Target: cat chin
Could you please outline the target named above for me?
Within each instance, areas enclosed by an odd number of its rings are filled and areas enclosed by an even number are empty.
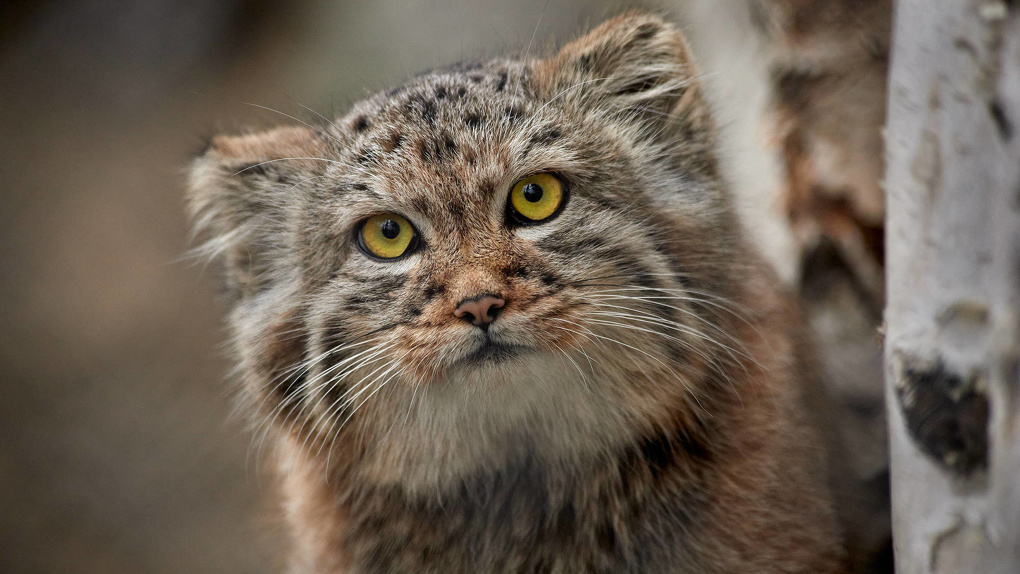
[[[374,444],[362,472],[372,481],[399,485],[411,491],[432,492],[477,473],[496,470],[527,457],[557,465],[590,458],[616,449],[632,440],[637,430],[617,395],[608,389],[614,382],[605,379],[595,382],[561,354],[536,350],[504,360],[462,364],[442,378],[419,390],[412,404],[392,404],[386,410],[396,414],[395,422],[376,421],[381,427],[372,435],[384,439]]]

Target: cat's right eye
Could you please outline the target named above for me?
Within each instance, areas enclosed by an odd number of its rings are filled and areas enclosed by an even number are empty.
[[[417,234],[411,224],[402,216],[392,213],[383,213],[368,218],[361,226],[358,233],[358,244],[362,251],[371,257],[383,260],[391,260],[396,259],[411,251],[416,247],[418,240]]]

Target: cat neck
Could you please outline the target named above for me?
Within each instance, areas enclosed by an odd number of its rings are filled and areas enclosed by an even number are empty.
[[[614,572],[643,571],[641,564],[666,564],[677,560],[697,565],[693,536],[709,501],[710,485],[727,446],[711,425],[692,428],[661,429],[611,454],[591,457],[574,465],[551,465],[530,447],[502,467],[483,469],[433,492],[410,491],[396,484],[377,484],[349,471],[326,476],[315,471],[298,485],[300,497],[308,497],[311,480],[319,500],[331,509],[327,514],[320,505],[316,511],[321,523],[328,516],[343,524],[329,529],[320,524],[316,532],[336,532],[338,545],[354,571],[402,571],[407,564],[414,564],[410,570],[456,572],[543,571],[542,567],[557,564],[569,571],[598,571],[611,564]],[[291,467],[287,479],[296,478]]]

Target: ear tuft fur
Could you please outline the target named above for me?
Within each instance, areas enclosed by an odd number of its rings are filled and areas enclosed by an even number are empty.
[[[260,133],[237,136],[218,136],[212,139],[204,152],[194,161],[190,171],[188,200],[196,234],[206,236],[206,241],[196,252],[207,258],[223,258],[226,269],[225,283],[232,294],[242,297],[255,292],[266,279],[267,263],[266,251],[281,247],[286,230],[283,224],[288,203],[286,195],[301,178],[321,170],[325,162],[316,160],[324,151],[322,140],[314,130],[301,127],[284,127]]]
[[[700,94],[697,70],[685,40],[674,26],[655,16],[631,12],[609,20],[582,37],[565,46],[555,57],[535,63],[536,77],[540,90],[551,98],[555,97],[584,106],[595,106],[604,111],[625,113],[656,126],[683,121],[690,127],[709,127],[707,106]]]

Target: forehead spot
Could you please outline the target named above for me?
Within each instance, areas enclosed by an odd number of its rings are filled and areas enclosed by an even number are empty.
[[[381,196],[373,190],[372,190],[370,186],[362,182],[353,182],[355,183],[347,184],[341,187],[341,191],[348,191],[354,190],[363,194],[368,197],[377,199]]]
[[[377,158],[376,156],[376,152],[363,148],[359,152],[359,154],[356,159],[356,162],[363,165],[368,163],[375,162]]]
[[[449,210],[450,215],[456,219],[454,220],[460,220],[465,217],[467,211],[466,206],[459,198],[450,200],[447,206]]]
[[[560,138],[562,134],[561,130],[555,127],[553,127],[542,131],[532,136],[530,141],[535,144],[549,144]]]
[[[531,136],[524,150],[522,155],[525,156],[531,153],[536,146],[547,146],[551,144],[561,137],[562,133],[558,128],[553,127],[545,129]]]
[[[579,71],[587,73],[592,71],[594,67],[595,57],[591,52],[582,54],[576,61],[575,65],[579,70]]]
[[[487,200],[495,195],[496,191],[496,185],[494,181],[490,179],[486,179],[478,183],[478,194],[483,198]]]
[[[430,100],[419,94],[414,94],[408,100],[404,106],[406,113],[411,114],[418,113],[430,126],[434,123],[436,112],[436,105],[434,100]]]
[[[455,157],[460,149],[453,136],[448,133],[444,133],[435,139],[422,139],[417,142],[417,147],[418,155],[425,164],[442,163]]]
[[[426,163],[431,163],[433,158],[432,153],[430,142],[424,141],[420,141],[418,147],[419,155],[422,161]]]
[[[390,136],[381,142],[381,146],[384,151],[388,153],[391,153],[398,149],[403,145],[404,137],[402,133],[398,132],[394,132],[389,135]]]
[[[425,100],[423,106],[421,113],[422,117],[431,125],[434,123],[436,114],[436,106],[435,101],[431,100]]]
[[[518,121],[523,118],[523,113],[522,109],[518,106],[506,106],[503,111],[506,118],[512,121]]]
[[[411,205],[414,210],[420,213],[425,214],[432,213],[432,205],[429,199],[421,195],[416,194],[411,197]]]
[[[359,133],[363,132],[368,129],[372,125],[368,118],[364,115],[361,115],[354,119],[353,126],[355,131]]]

